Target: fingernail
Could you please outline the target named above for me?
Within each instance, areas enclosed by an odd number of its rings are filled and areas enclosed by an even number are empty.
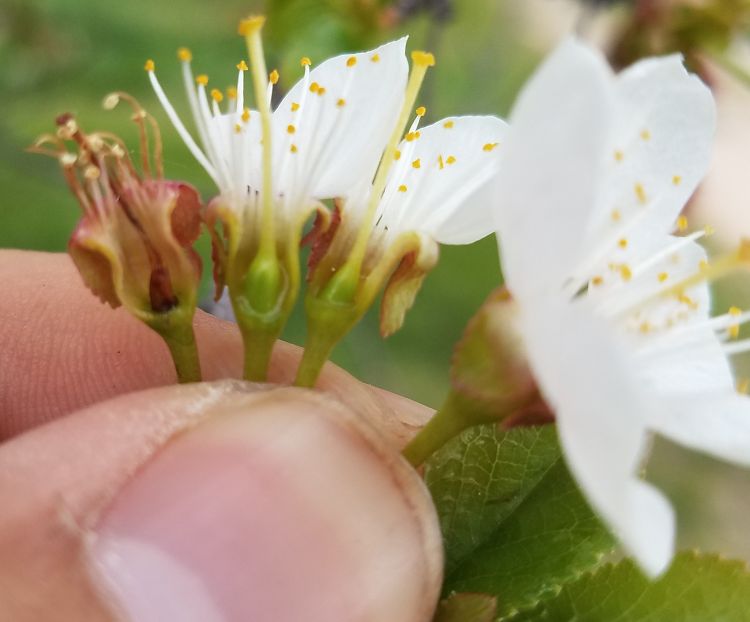
[[[261,395],[232,395],[219,405],[215,416],[166,445],[120,492],[99,523],[90,550],[94,580],[121,616],[133,622],[242,622],[423,621],[431,620],[442,577],[442,553],[439,529],[429,495],[415,472],[372,431],[341,405],[312,392],[284,388]]]

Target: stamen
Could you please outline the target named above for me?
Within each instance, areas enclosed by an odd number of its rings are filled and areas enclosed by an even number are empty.
[[[415,111],[417,116],[422,117],[426,114],[426,107],[422,106],[420,106]]]
[[[150,82],[154,91],[164,110],[178,134],[196,159],[201,165],[216,184],[220,186],[218,175],[216,171],[185,127],[168,99],[156,77],[155,72],[153,69],[147,71]]]
[[[490,152],[494,150],[499,144],[498,142],[493,142],[495,143],[488,143],[484,144],[483,149],[486,152]]]
[[[199,74],[195,79],[195,80],[198,85],[205,86],[208,84],[209,79],[207,75],[205,74]]]
[[[403,193],[407,191],[407,186],[402,184],[398,187],[398,191]]]
[[[269,75],[269,82],[274,85],[278,84],[279,78],[279,73],[275,68]]]
[[[679,175],[674,175],[672,178],[672,184],[676,186],[680,184],[682,180],[682,177]]]
[[[644,129],[640,132],[640,136],[642,140],[646,141],[650,140],[651,136],[651,134],[649,130],[648,129]]]
[[[621,238],[618,242],[618,246],[623,250],[627,248],[628,244],[628,240],[625,238]]]
[[[680,215],[677,220],[677,221],[676,225],[679,232],[684,233],[688,228],[688,220],[686,216],[682,215]]]
[[[639,203],[643,205],[647,202],[647,196],[644,188],[641,183],[636,183],[634,186],[634,191],[637,199]]]
[[[221,103],[222,102],[224,97],[222,93],[218,89],[214,88],[215,89],[212,89],[210,94],[211,94],[212,99],[217,103]]]
[[[246,71],[249,69],[247,65],[245,60],[241,60],[236,66],[236,68],[240,71]]]
[[[346,100],[342,98],[341,98],[337,100],[337,105],[338,107],[342,107],[346,104]]]
[[[310,58],[305,56],[300,59],[300,65],[303,67],[309,67],[312,63],[311,59]]]
[[[232,100],[236,100],[237,98],[237,91],[236,87],[232,86],[228,86],[226,90],[226,95],[228,99]]]
[[[295,102],[292,102],[291,105],[291,110],[292,112],[296,112],[300,108],[300,104]]]
[[[149,59],[145,62],[144,66],[144,70],[148,72],[151,72],[155,71],[155,64],[153,60]]]
[[[379,62],[380,58],[379,54],[375,53],[370,59],[371,61],[376,63]]]
[[[180,47],[177,52],[178,59],[183,62],[191,62],[193,57],[191,52],[188,48],[184,47]]]
[[[346,63],[346,67],[352,67],[357,63],[357,59],[355,56],[351,56],[347,59]]]
[[[750,379],[745,378],[741,379],[738,379],[736,389],[737,393],[743,395],[747,395],[750,388]]]
[[[295,126],[290,124],[287,128],[287,133],[292,134],[293,134],[297,131],[296,130]]]
[[[621,163],[624,158],[624,154],[623,152],[619,150],[615,150],[613,155],[616,162]]]
[[[452,155],[447,157],[446,162],[447,165],[451,165],[455,163],[456,162],[456,158]]]
[[[421,166],[421,162],[419,158],[412,162],[412,167],[415,169],[419,169]]]
[[[447,129],[450,129],[454,127],[454,121],[450,120],[443,122],[443,127]]]
[[[616,209],[613,209],[611,213],[611,219],[615,222],[619,222],[621,219],[621,214],[620,210]]]

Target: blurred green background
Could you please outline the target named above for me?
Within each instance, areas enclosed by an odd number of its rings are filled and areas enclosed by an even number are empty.
[[[154,58],[160,80],[181,114],[187,114],[175,51],[184,44],[193,50],[195,71],[208,73],[217,86],[229,86],[235,78],[235,64],[246,55],[242,40],[235,34],[238,18],[260,10],[269,15],[266,40],[269,66],[281,69],[281,88],[288,88],[299,77],[299,57],[306,55],[317,61],[336,53],[366,49],[405,33],[411,35],[409,47],[434,50],[439,64],[429,74],[420,99],[432,120],[448,115],[493,113],[505,116],[518,89],[544,51],[554,45],[554,37],[529,32],[531,24],[520,12],[526,0],[427,0],[395,3],[383,0],[277,0],[264,3],[241,0],[225,0],[209,3],[196,0],[104,2],[91,0],[0,0],[0,246],[63,252],[79,213],[54,160],[23,152],[38,134],[53,130],[55,115],[73,111],[84,128],[112,130],[135,147],[137,136],[125,110],[105,112],[100,105],[105,93],[123,89],[138,98],[162,123],[167,177],[190,180],[210,199],[213,186],[170,127],[150,90],[143,68],[145,58]],[[491,238],[469,247],[444,247],[439,266],[428,278],[401,332],[385,341],[378,336],[376,309],[337,348],[333,360],[361,379],[437,407],[447,391],[447,376],[451,350],[470,316],[500,280],[496,246]],[[745,528],[750,480],[747,473],[660,443],[650,476],[666,487],[679,507],[683,543],[750,556],[750,539]],[[304,342],[304,317],[296,312],[284,336],[295,344]],[[544,11],[565,0],[535,1],[542,21],[551,19]],[[207,259],[208,245],[204,235],[199,248]],[[203,291],[209,299],[208,269]]]

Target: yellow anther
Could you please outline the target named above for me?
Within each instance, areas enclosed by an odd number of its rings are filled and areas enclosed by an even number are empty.
[[[669,276],[667,272],[660,272],[657,277],[659,282],[663,283],[664,282],[668,279]]]
[[[145,62],[144,67],[145,71],[149,72],[153,72],[155,69],[155,64],[153,60],[149,59]]]
[[[428,52],[420,51],[412,51],[411,56],[412,60],[415,64],[426,67],[431,67],[435,65],[435,58],[433,54]]]
[[[210,93],[210,94],[212,98],[215,102],[220,103],[223,99],[223,94],[217,89],[212,89]]]
[[[291,110],[292,112],[296,112],[300,107],[300,104],[295,102],[292,102],[291,105]]]
[[[290,124],[287,128],[287,132],[290,134],[294,134],[296,131],[296,129],[294,125]]]
[[[602,277],[597,275],[598,276],[594,276],[591,280],[592,285],[596,286],[600,286],[603,284],[604,280]]]
[[[750,380],[746,379],[739,379],[737,383],[737,389],[736,389],[739,394],[747,394],[750,389]]]
[[[448,156],[446,160],[446,164],[451,165],[455,163],[456,162],[456,158],[453,156]]]
[[[680,215],[677,220],[677,228],[679,232],[684,232],[687,230],[688,226],[688,220],[686,216],[684,215]]]
[[[297,153],[298,149],[296,145],[295,144],[291,144],[290,148],[290,152],[293,153]]]
[[[325,87],[321,86],[320,86],[317,91],[317,93],[319,96],[323,96],[324,95],[326,91]]]
[[[248,66],[245,60],[241,60],[236,66],[236,68],[240,71],[246,71],[248,70]]]
[[[621,162],[624,158],[624,153],[620,150],[615,150],[614,153],[614,158],[616,162]]]
[[[443,122],[443,127],[447,129],[450,129],[454,127],[454,121],[450,120]]]
[[[346,102],[345,99],[341,98],[337,100],[337,105],[338,107],[342,107],[345,106]]]
[[[416,131],[407,133],[405,138],[407,142],[411,142],[418,139],[421,135],[419,131]]]
[[[265,22],[265,17],[261,15],[256,15],[240,20],[238,27],[238,34],[247,37],[253,34],[262,28]]]
[[[274,85],[278,83],[279,79],[279,72],[275,69],[270,72],[269,77],[269,82]]]
[[[237,92],[236,87],[232,86],[226,88],[226,95],[228,99],[235,100],[237,97]]]
[[[647,321],[643,321],[639,326],[639,331],[643,334],[648,334],[652,329],[652,328],[651,324]]]
[[[714,234],[715,233],[715,229],[710,225],[705,225],[703,229],[706,236],[710,236]]]
[[[640,132],[640,136],[642,140],[646,141],[650,140],[651,136],[651,134],[649,130],[648,129],[644,129]]]
[[[357,63],[357,59],[355,56],[351,56],[347,59],[346,63],[346,67],[352,67]]]
[[[416,115],[420,117],[423,117],[426,113],[426,107],[422,106],[421,106],[416,109]]]
[[[192,59],[192,54],[190,50],[186,47],[180,47],[177,52],[178,60],[185,62],[190,62]]]
[[[496,148],[496,147],[500,144],[496,142],[494,143],[487,143],[483,145],[483,150],[486,152],[490,152]]]
[[[421,168],[421,161],[418,157],[418,159],[416,159],[412,162],[412,166],[414,169],[418,169]]]
[[[732,339],[736,339],[739,337],[740,327],[739,325],[730,325],[727,330],[728,336]]]
[[[208,83],[209,79],[207,75],[205,74],[199,74],[195,79],[196,83],[200,85],[206,86]]]
[[[395,150],[394,155],[394,160],[399,160],[401,156],[401,151],[397,150]]]
[[[398,189],[399,192],[406,192],[407,190],[407,186],[402,184],[402,185],[399,186]]]
[[[248,122],[251,116],[250,110],[248,108],[244,108],[243,113],[242,111],[241,117],[242,121],[246,123]]]
[[[615,222],[617,222],[621,220],[621,214],[620,210],[614,208],[611,212],[611,219]]]
[[[618,242],[618,246],[622,249],[626,249],[628,245],[628,240],[625,238],[621,238]]]
[[[309,87],[309,90],[314,93],[317,93],[321,87],[320,86],[317,82],[312,82]]]
[[[234,129],[237,134],[241,133],[242,129],[242,126],[239,124],[235,124]]]
[[[692,310],[696,310],[698,307],[698,303],[694,299],[687,295],[683,292],[677,293],[677,298],[678,302],[687,306]]]
[[[619,267],[619,271],[621,278],[625,281],[629,281],[632,277],[632,272],[628,265],[624,264]]]
[[[682,180],[682,177],[679,175],[674,175],[672,178],[672,184],[676,186],[680,184]]]
[[[312,63],[311,59],[305,56],[300,59],[300,65],[304,67],[305,66],[310,66]]]
[[[637,199],[640,204],[645,204],[647,201],[647,196],[644,188],[641,183],[636,183],[634,186],[634,191]]]
[[[439,154],[438,159],[439,168],[442,170],[445,166],[444,160],[442,155],[440,155]]]
[[[371,61],[376,63],[379,62],[380,58],[379,54],[375,53],[377,54],[372,55],[370,59]]]
[[[728,311],[729,314],[733,316],[737,316],[741,315],[742,312],[740,308],[736,306],[731,306]]]

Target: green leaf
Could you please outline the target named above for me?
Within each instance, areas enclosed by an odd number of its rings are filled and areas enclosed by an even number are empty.
[[[497,607],[496,598],[488,594],[458,593],[450,596],[441,602],[432,622],[491,622],[495,619]]]
[[[534,605],[543,597],[558,590],[560,585],[591,569],[613,545],[612,538],[582,497],[563,462],[554,426],[515,428],[504,432],[495,426],[483,426],[470,429],[436,453],[426,464],[425,477],[440,517],[446,551],[446,576],[444,591],[488,593],[497,596],[501,617]]]
[[[649,582],[639,571],[632,561],[626,560],[614,565],[607,565],[564,586],[558,594],[544,601],[532,610],[513,616],[510,621],[519,622],[750,622],[750,573],[745,562],[726,560],[714,555],[702,555],[690,552],[677,554],[671,569],[657,582]]]

